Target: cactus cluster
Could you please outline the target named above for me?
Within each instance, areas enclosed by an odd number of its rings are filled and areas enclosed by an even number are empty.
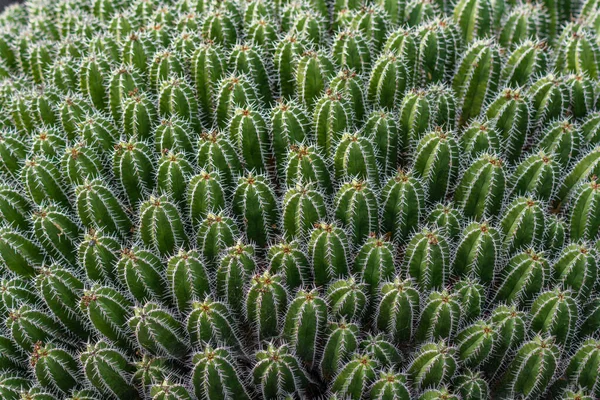
[[[0,13],[0,398],[8,400],[151,400],[338,399],[366,400],[591,399],[600,397],[600,2],[593,0],[27,0]]]

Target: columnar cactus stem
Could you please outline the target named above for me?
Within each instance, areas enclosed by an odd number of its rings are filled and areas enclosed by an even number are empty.
[[[341,370],[334,381],[332,387],[332,391],[342,397],[357,400],[361,399],[366,394],[368,387],[376,380],[376,369],[378,362],[367,355],[357,353]]]
[[[53,390],[57,390],[62,393],[66,394],[79,385],[79,380],[80,368],[78,363],[71,353],[66,350],[52,344],[43,344],[39,342],[34,345],[30,359],[30,363],[33,368],[36,377],[41,386]]]
[[[285,171],[285,180],[288,186],[292,186],[296,184],[303,184],[314,183],[316,187],[326,194],[333,195],[333,187],[328,165],[324,158],[315,146],[297,145],[292,145],[289,149],[286,162]]]
[[[326,302],[319,296],[317,290],[300,290],[297,294],[295,299],[290,303],[285,319],[283,333],[283,337],[287,339],[293,347],[297,355],[305,364],[309,369],[317,365],[319,357],[317,345],[325,331],[328,313],[328,308]]]
[[[449,339],[453,337],[462,319],[462,312],[457,293],[452,293],[444,290],[439,292],[437,291],[431,292],[423,304],[418,327],[415,337],[419,341],[436,341],[442,339]]]
[[[20,276],[27,277],[32,277],[35,273],[35,268],[40,266],[44,263],[45,253],[40,244],[29,235],[13,229],[12,227],[2,223],[0,226],[0,258],[7,269]]]
[[[72,333],[82,339],[87,339],[91,336],[88,327],[78,306],[78,302],[80,297],[83,293],[84,286],[82,281],[72,272],[57,265],[42,268],[36,282],[38,290],[45,304],[56,318]]]
[[[472,43],[465,52],[458,66],[453,82],[453,88],[456,93],[459,100],[460,108],[460,115],[459,126],[465,125],[473,118],[478,116],[485,102],[489,101],[496,93],[501,69],[501,60],[499,50],[496,44],[489,40],[479,40]]]
[[[323,194],[316,190],[316,185],[311,183],[304,185],[298,184],[286,191],[283,197],[282,211],[283,229],[283,234],[285,238],[290,240],[306,238],[315,223],[325,219],[327,217],[326,204]]]
[[[42,206],[32,214],[33,227],[33,231],[36,238],[48,254],[71,265],[76,265],[76,247],[80,239],[82,233],[81,228],[75,218],[67,211],[61,207],[54,204],[51,204]]]
[[[460,179],[454,195],[454,200],[457,205],[463,212],[466,217],[470,217],[479,220],[486,217],[492,217],[498,214],[502,205],[506,182],[505,172],[502,159],[492,154],[483,153],[465,170]]]
[[[244,167],[248,170],[257,173],[265,173],[269,167],[269,160],[271,156],[271,143],[268,132],[265,119],[257,109],[249,108],[237,108],[234,112],[228,127],[231,143],[235,146],[237,153],[241,155],[241,160]]]
[[[256,356],[257,362],[253,369],[252,373],[256,384],[260,390],[260,392],[265,399],[280,399],[285,394],[290,396],[294,394],[302,397],[312,383],[311,379],[305,371],[289,346],[285,344],[276,348],[271,342],[265,350],[259,351]]]
[[[323,355],[320,364],[320,374],[326,381],[330,381],[336,377],[344,363],[350,360],[351,355],[355,352],[358,347],[359,326],[353,323],[348,323],[344,318],[338,322],[333,322],[328,324],[327,339],[323,348]]]
[[[433,131],[423,136],[418,143],[414,153],[414,163],[413,170],[416,176],[421,178],[427,187],[427,197],[429,201],[434,202],[444,200],[453,185],[458,174],[459,162],[459,150],[457,142],[450,131],[445,131],[441,128],[438,128]]]
[[[422,183],[420,179],[415,177],[411,171],[406,172],[399,170],[393,177],[389,179],[382,189],[380,203],[383,209],[382,224],[381,228],[384,233],[388,235],[396,242],[403,242],[407,241],[412,233],[417,227],[422,215],[425,204],[425,195]]]
[[[203,301],[194,301],[191,306],[191,310],[187,318],[186,327],[192,347],[198,347],[216,341],[238,351],[243,351],[240,333],[232,322],[233,320],[230,310],[224,303],[212,300],[210,297],[206,297]]]
[[[488,222],[485,221],[480,223],[475,222],[468,225],[464,230],[454,256],[453,267],[453,272],[459,276],[465,276],[476,277],[482,282],[488,284],[492,282],[496,271],[501,261],[502,257],[500,233],[495,227]]]
[[[121,284],[126,287],[135,299],[139,302],[144,302],[150,299],[159,301],[163,301],[168,297],[168,292],[163,271],[161,258],[152,252],[139,247],[138,245],[131,248],[125,248],[121,250],[121,256],[116,266],[117,275]]]
[[[324,222],[316,223],[311,235],[308,245],[308,256],[312,262],[314,279],[314,283],[317,287],[326,285],[330,283],[332,279],[347,276],[349,269],[349,245],[346,233],[338,226]]]
[[[95,329],[107,338],[118,347],[126,351],[133,348],[133,343],[127,322],[131,316],[131,309],[133,305],[130,298],[111,286],[105,286],[96,284],[89,289],[84,291],[79,303],[80,308]]]
[[[235,244],[235,240],[240,236],[239,230],[234,220],[225,213],[213,213],[209,212],[205,218],[198,224],[197,239],[197,246],[206,260],[209,266],[214,267],[218,257],[223,250]]]
[[[548,280],[550,272],[548,262],[545,258],[543,253],[530,248],[522,252],[515,254],[508,262],[502,274],[501,283],[498,287],[495,297],[496,301],[501,301],[522,303],[534,297],[544,286]]]
[[[273,239],[274,235],[279,231],[279,214],[275,195],[265,176],[255,174],[251,172],[244,176],[239,178],[237,188],[233,196],[233,213],[243,220],[247,238],[261,247],[265,247],[268,242]]]
[[[293,146],[300,146],[311,137],[310,128],[310,119],[304,109],[290,101],[282,101],[277,103],[271,112],[271,117],[273,154],[275,157],[277,165],[277,173],[281,176],[285,176],[286,168],[286,159],[289,149]]]
[[[444,341],[434,343],[426,343],[419,349],[408,369],[408,374],[417,388],[420,389],[439,385],[449,381],[454,376],[457,366],[456,353],[456,349],[447,345]]]
[[[287,300],[288,294],[281,277],[277,275],[272,275],[268,270],[261,275],[256,275],[252,280],[251,285],[246,295],[245,308],[248,321],[253,325],[259,341],[267,340],[278,335],[280,331],[287,305]]]
[[[513,396],[518,393],[529,398],[536,398],[542,396],[551,382],[557,369],[560,352],[559,348],[554,342],[553,338],[545,338],[538,336],[532,340],[525,343],[519,348],[513,361],[511,362],[502,379],[500,389],[502,393],[507,396]]]
[[[209,345],[201,352],[194,355],[192,361],[194,365],[192,376],[192,384],[195,395],[199,398],[210,400],[216,399],[231,400],[248,400],[251,398],[244,386],[243,382],[238,373],[238,368],[232,355],[227,349],[220,347],[213,347]]]
[[[310,281],[311,275],[311,268],[304,249],[297,241],[289,241],[291,242],[282,241],[271,246],[267,254],[267,259],[269,263],[269,269],[273,274],[277,274],[283,277],[286,285],[288,289],[293,290],[305,285]]]
[[[336,194],[334,201],[334,210],[335,216],[349,232],[350,242],[355,246],[360,246],[371,234],[379,232],[377,213],[378,207],[377,198],[372,183],[366,180],[353,180],[342,185]]]
[[[117,350],[110,347],[109,343],[102,341],[93,344],[89,344],[80,357],[85,376],[94,387],[106,396],[112,396],[120,400],[140,399],[141,398],[136,388],[130,382],[129,377],[134,373],[135,369],[126,356]]]
[[[383,54],[378,58],[373,67],[371,72],[368,89],[368,100],[377,107],[390,111],[400,104],[405,91],[411,82],[411,71],[408,70],[402,57],[392,52]]]
[[[509,255],[521,249],[532,247],[539,247],[543,240],[545,229],[545,214],[539,202],[532,198],[520,197],[512,201],[503,212],[504,216],[500,222],[500,227],[504,237],[503,247]]]
[[[371,140],[358,132],[356,133],[345,133],[340,137],[335,151],[330,154],[333,158],[335,179],[339,182],[345,179],[358,179],[370,181],[375,187],[379,187],[379,175],[376,157],[374,147]]]
[[[380,302],[377,307],[377,311],[375,318],[377,329],[390,335],[396,343],[403,343],[411,340],[414,334],[414,327],[419,312],[420,304],[419,294],[410,280],[402,281],[397,277],[393,282],[389,282],[382,285]]]
[[[437,229],[430,229],[425,227],[414,234],[407,246],[404,261],[404,269],[409,277],[413,278],[421,289],[430,289],[443,287],[450,275],[450,253],[446,239],[441,235]]]
[[[173,254],[177,247],[187,245],[188,241],[187,235],[182,220],[181,215],[176,205],[165,194],[157,197],[152,196],[141,204],[139,216],[140,221],[138,230],[139,236],[143,244],[154,249],[162,256]]]
[[[190,311],[192,303],[194,298],[203,298],[211,292],[210,280],[204,264],[199,253],[194,250],[186,251],[181,249],[177,254],[168,259],[166,275],[169,285],[170,293],[178,310],[183,315]]]
[[[182,325],[177,319],[166,310],[161,308],[158,304],[149,302],[142,307],[134,307],[134,312],[128,323],[140,346],[149,351],[155,355],[166,355],[176,359],[185,356],[189,349],[188,340]]]

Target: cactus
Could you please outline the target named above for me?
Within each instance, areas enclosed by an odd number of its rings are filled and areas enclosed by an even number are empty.
[[[408,244],[405,254],[404,268],[408,276],[414,279],[421,289],[427,289],[440,288],[445,285],[446,281],[450,275],[450,253],[447,241],[439,232],[437,229],[430,229],[426,227],[415,233]]]
[[[141,204],[139,215],[140,223],[138,229],[139,236],[143,244],[148,247],[156,250],[162,256],[173,254],[176,248],[187,245],[188,240],[178,207],[166,195],[156,196],[152,196]]]
[[[512,201],[503,212],[504,216],[500,222],[500,228],[504,237],[503,247],[510,255],[521,249],[532,247],[537,247],[541,244],[545,230],[545,217],[544,212],[538,201],[532,198],[519,197]]]
[[[243,349],[240,339],[239,333],[231,322],[231,313],[227,305],[221,302],[212,300],[209,296],[201,301],[194,301],[191,306],[191,310],[186,323],[186,329],[189,336],[191,345],[197,347],[202,344],[210,343],[212,341],[216,341],[232,348],[239,350]]]
[[[252,372],[255,383],[259,389],[264,399],[280,399],[282,394],[286,394],[290,395],[295,394],[301,396],[305,393],[308,387],[312,384],[311,379],[303,369],[299,361],[294,355],[292,349],[287,345],[283,345],[277,348],[273,344],[269,344],[265,350],[259,351],[256,355],[257,361]]]
[[[454,257],[453,266],[454,273],[459,276],[465,276],[477,277],[482,283],[489,283],[493,281],[496,270],[500,262],[502,253],[500,240],[501,236],[500,232],[495,227],[484,221],[480,223],[475,222],[468,225],[463,232]]]
[[[448,381],[454,376],[457,366],[456,349],[447,345],[444,341],[428,343],[421,346],[408,368],[408,374],[415,386],[419,389],[436,386]]]
[[[231,142],[241,156],[242,165],[248,170],[257,173],[264,173],[267,171],[270,154],[270,142],[265,119],[259,112],[250,107],[248,108],[239,108],[235,109],[228,128]]]
[[[234,312],[241,314],[243,309],[243,299],[244,301],[243,289],[248,277],[255,273],[256,267],[254,256],[254,248],[249,245],[245,245],[239,240],[236,245],[230,247],[225,251],[221,257],[217,271],[216,278],[216,294],[221,298],[225,299],[227,303]]]
[[[543,252],[536,252],[536,250],[530,248],[516,254],[509,260],[501,277],[501,282],[496,292],[495,298],[497,301],[516,302],[522,302],[530,299],[540,292],[549,278],[550,272],[548,262],[545,258]]]
[[[261,275],[256,275],[252,280],[251,285],[246,295],[245,306],[247,318],[254,327],[259,341],[269,339],[275,336],[280,332],[285,310],[287,306],[287,291],[282,282],[282,278],[277,275],[272,275],[268,270]]]
[[[323,92],[335,73],[333,63],[324,54],[313,51],[306,51],[300,56],[296,70],[296,93],[299,101],[310,112],[314,111],[317,100]]]
[[[431,132],[424,135],[418,143],[414,155],[414,163],[413,170],[416,176],[421,178],[424,181],[427,188],[427,198],[433,202],[444,200],[458,173],[459,161],[459,152],[457,142],[451,133],[438,128]]]
[[[188,350],[188,341],[184,334],[185,330],[180,322],[166,310],[161,308],[158,304],[149,302],[141,307],[134,307],[132,316],[128,322],[129,327],[135,336],[139,345],[153,354],[164,354],[174,358],[179,358],[186,354]]]
[[[171,150],[175,152],[193,153],[192,135],[190,135],[191,127],[188,121],[177,116],[169,116],[171,117],[161,119],[160,123],[156,125],[153,134],[156,152],[168,153]]]
[[[299,146],[310,138],[310,120],[305,110],[292,102],[281,101],[271,110],[272,139],[273,153],[276,159],[278,175],[285,176],[286,170],[286,157],[289,149],[293,146]]]
[[[325,380],[329,381],[335,378],[337,374],[341,369],[344,363],[350,360],[351,356],[358,348],[358,342],[359,326],[353,323],[348,323],[344,318],[337,322],[332,322],[328,324],[327,335],[327,339],[323,347],[323,355],[320,364],[320,374]]]
[[[41,269],[36,284],[41,297],[48,308],[57,319],[67,328],[69,332],[78,336],[82,339],[87,339],[90,335],[82,315],[77,304],[83,291],[83,282],[72,272],[57,265],[52,265],[49,267],[45,267]]]
[[[228,191],[232,190],[236,177],[242,171],[240,161],[235,152],[233,145],[226,139],[226,135],[220,132],[214,131],[201,134],[199,140],[197,161],[199,166],[210,173],[217,172],[222,181],[224,186]]]
[[[365,339],[360,342],[359,349],[365,354],[377,361],[382,368],[394,368],[403,363],[404,361],[403,357],[395,345],[388,341],[384,335],[375,335],[369,334]]]
[[[388,110],[392,110],[398,105],[401,100],[406,88],[410,83],[410,73],[401,56],[394,53],[388,53],[380,56],[375,63],[372,69],[368,89],[368,98],[371,103],[378,107]]]
[[[568,166],[573,160],[577,159],[581,147],[579,133],[574,125],[568,120],[559,120],[549,124],[542,134],[541,139],[537,146],[543,151],[554,154],[557,162],[563,167]]]
[[[548,57],[548,49],[546,43],[540,40],[536,41],[526,39],[515,43],[516,45],[502,69],[501,80],[507,87],[519,87],[524,86],[531,82],[532,78],[546,73],[549,64]],[[523,31],[518,30],[512,32],[514,35]],[[532,23],[523,21],[526,25]]]
[[[418,84],[432,83],[448,81],[448,77],[452,75],[458,57],[462,49],[463,45],[460,35],[460,27],[448,18],[436,17],[422,23],[416,30],[418,51],[414,76]]]
[[[344,183],[337,192],[334,200],[334,212],[335,216],[349,232],[350,243],[355,246],[360,246],[367,238],[370,234],[379,232],[376,210],[378,210],[377,197],[373,190],[377,187],[367,180],[353,180],[350,182]]]
[[[326,294],[327,303],[330,306],[332,317],[341,318],[349,320],[360,320],[364,315],[368,298],[365,289],[364,284],[353,277],[346,279],[341,279],[333,282],[328,286]]]
[[[133,208],[137,209],[138,205],[154,187],[154,161],[152,157],[152,153],[149,148],[144,142],[138,141],[132,141],[128,142],[122,142],[115,146],[115,150],[113,154],[113,172],[116,178],[118,187],[125,193],[129,206]]]
[[[287,155],[285,167],[285,180],[287,185],[291,187],[296,184],[303,184],[314,183],[317,189],[328,195],[333,194],[333,186],[331,180],[330,172],[328,166],[323,157],[315,146],[297,145],[292,145]]]
[[[464,172],[460,179],[454,195],[454,201],[463,212],[466,217],[474,218],[479,220],[485,217],[491,217],[497,215],[500,210],[506,185],[506,178],[502,159],[492,154],[484,153],[475,159],[471,164]]]
[[[186,211],[189,216],[193,226],[197,227],[201,226],[203,220],[211,213],[219,212],[225,208],[225,194],[226,190],[218,172],[213,173],[203,170],[187,180],[183,179],[182,185],[187,185],[186,197]],[[182,174],[178,174],[180,178],[185,178]]]
[[[436,341],[442,339],[448,339],[454,336],[462,318],[462,311],[460,301],[457,293],[448,292],[446,289],[442,291],[432,291],[423,303],[418,328],[415,334],[417,341]]]
[[[558,288],[551,291],[547,291],[542,293],[536,297],[532,304],[530,329],[535,332],[544,335],[552,335],[557,344],[568,345],[576,331],[576,325],[579,318],[579,309],[575,299],[570,290],[563,290]]]
[[[120,258],[116,265],[116,271],[120,284],[126,287],[133,297],[139,302],[143,302],[149,299],[160,301],[167,298],[168,292],[162,270],[162,263],[160,257],[151,251],[138,246],[134,246],[131,248],[125,248],[121,250]]]
[[[364,283],[370,295],[375,296],[379,290],[380,284],[393,278],[395,272],[394,257],[394,245],[384,237],[378,237],[372,233],[357,252],[353,267],[352,272],[361,276]]]
[[[63,260],[71,265],[75,265],[76,261],[76,245],[81,234],[81,229],[75,218],[71,214],[59,206],[52,204],[46,206],[42,206],[32,214],[33,230],[35,236],[38,241],[47,252],[58,259]]]
[[[451,392],[446,387],[442,387],[438,389],[429,389],[423,392],[423,394],[417,399],[422,400],[440,400],[444,399],[453,400],[457,400],[461,398]]]
[[[278,274],[284,278],[286,286],[291,289],[295,289],[303,285],[304,283],[309,281],[310,271],[309,263],[305,254],[301,246],[296,241],[288,242],[282,241],[271,246],[267,253],[267,259],[269,263],[269,269],[273,274]]]
[[[169,283],[170,294],[180,313],[184,314],[190,311],[192,304],[194,298],[202,298],[211,292],[210,281],[208,273],[198,252],[193,250],[189,251],[181,250],[167,261],[167,265],[166,276]]]
[[[136,388],[130,383],[128,378],[132,375],[135,369],[124,354],[115,349],[111,348],[109,344],[103,341],[92,344],[88,344],[87,347],[80,357],[84,373],[86,377],[93,387],[105,395],[112,396],[120,400],[131,399],[139,399],[140,396]]]
[[[500,389],[502,394],[512,397],[514,393],[519,393],[530,398],[535,398],[541,396],[546,390],[547,386],[552,380],[557,368],[557,363],[560,356],[560,351],[552,338],[545,338],[537,336],[532,340],[524,343],[517,352],[514,359],[508,367],[501,381]]]
[[[348,98],[345,94],[328,89],[325,94],[315,101],[313,121],[317,147],[322,150],[325,156],[330,157],[335,154],[337,159],[340,157],[336,153],[340,150],[335,150],[335,145],[341,140],[343,132],[353,126],[354,116],[350,102]]]
[[[86,179],[82,184],[77,186],[75,190],[77,213],[81,222],[86,228],[91,229],[97,228],[109,235],[115,235],[121,237],[128,237],[133,229],[133,224],[129,215],[125,210],[124,206],[106,183],[100,179],[94,179],[90,180]]]
[[[256,175],[251,172],[245,176],[239,178],[237,188],[233,196],[233,213],[237,216],[243,219],[248,240],[252,241],[261,247],[265,246],[278,230],[277,224],[279,216],[276,199],[272,189],[264,176],[260,175]]]
[[[44,261],[45,252],[38,243],[29,235],[13,229],[5,223],[0,226],[0,259],[2,263],[7,269],[20,276],[27,276],[32,277],[35,273],[35,267],[40,267]]]
[[[548,153],[542,150],[536,154],[532,154],[518,164],[508,180],[508,184],[511,196],[522,196],[529,195],[544,201],[549,201],[555,192],[557,185],[560,167],[556,156],[552,152]]]
[[[600,55],[600,50],[587,29],[578,27],[571,30],[568,25],[564,30],[557,44],[557,49],[556,58],[554,62],[556,68],[560,71],[570,72],[578,74],[585,74],[593,78],[598,78],[598,62],[597,60]]]
[[[368,386],[376,379],[375,369],[377,366],[377,361],[372,359],[367,355],[356,354],[341,370],[337,376],[332,386],[332,391],[337,394],[345,398],[356,399],[360,399],[366,393]]]
[[[74,388],[78,386],[78,380],[80,372],[80,368],[77,361],[72,354],[65,350],[52,344],[44,345],[38,341],[34,346],[30,361],[37,379],[42,387],[60,391],[62,393],[68,393]]]
[[[592,176],[588,182],[583,182],[580,186],[579,193],[576,193],[574,198],[571,212],[570,229],[572,240],[592,240],[597,237],[600,230],[600,207],[598,203],[600,199],[600,186],[597,182],[596,176]]]
[[[486,113],[486,117],[494,122],[495,129],[497,130],[500,137],[501,147],[504,151],[504,156],[507,161],[513,163],[521,157],[522,149],[527,140],[527,135],[530,125],[530,111],[527,98],[523,95],[519,89],[504,88],[498,95],[488,106]]]
[[[475,372],[468,370],[455,378],[454,384],[457,393],[461,395],[464,400],[473,400],[483,398],[487,398],[489,395],[489,388],[488,384],[479,371]]]
[[[389,179],[382,189],[380,202],[383,210],[382,222],[382,231],[387,234],[397,242],[408,240],[410,234],[416,229],[423,212],[425,201],[425,196],[422,182],[410,172],[398,171],[393,177]]]
[[[537,37],[541,39],[548,39],[549,31],[549,22],[548,11],[543,4],[533,3],[518,3],[509,10],[502,24],[498,37],[498,41],[501,46],[505,48],[513,48],[531,37]]]
[[[168,380],[163,381],[154,385],[150,388],[150,395],[153,400],[188,400],[192,399],[187,388],[181,384],[173,383]]]
[[[285,319],[283,330],[283,336],[295,350],[296,354],[305,364],[309,368],[317,364],[319,355],[318,352],[317,344],[324,332],[326,327],[328,315],[328,308],[326,302],[319,296],[317,290],[299,290],[294,300],[290,302]]]
[[[472,43],[464,54],[460,62],[452,84],[460,105],[460,113],[459,126],[463,126],[479,114],[485,102],[490,100],[496,93],[498,86],[498,82],[501,70],[501,63],[499,50],[496,44],[487,40],[479,40]]]
[[[485,307],[486,298],[485,287],[476,279],[468,279],[463,279],[457,282],[453,288],[453,290],[457,295],[462,311],[463,320],[470,321],[480,317]]]
[[[306,237],[315,223],[326,218],[326,209],[324,196],[319,191],[315,190],[315,184],[309,183],[305,185],[298,184],[287,190],[283,197],[282,214],[283,227],[284,237],[291,240]]]

